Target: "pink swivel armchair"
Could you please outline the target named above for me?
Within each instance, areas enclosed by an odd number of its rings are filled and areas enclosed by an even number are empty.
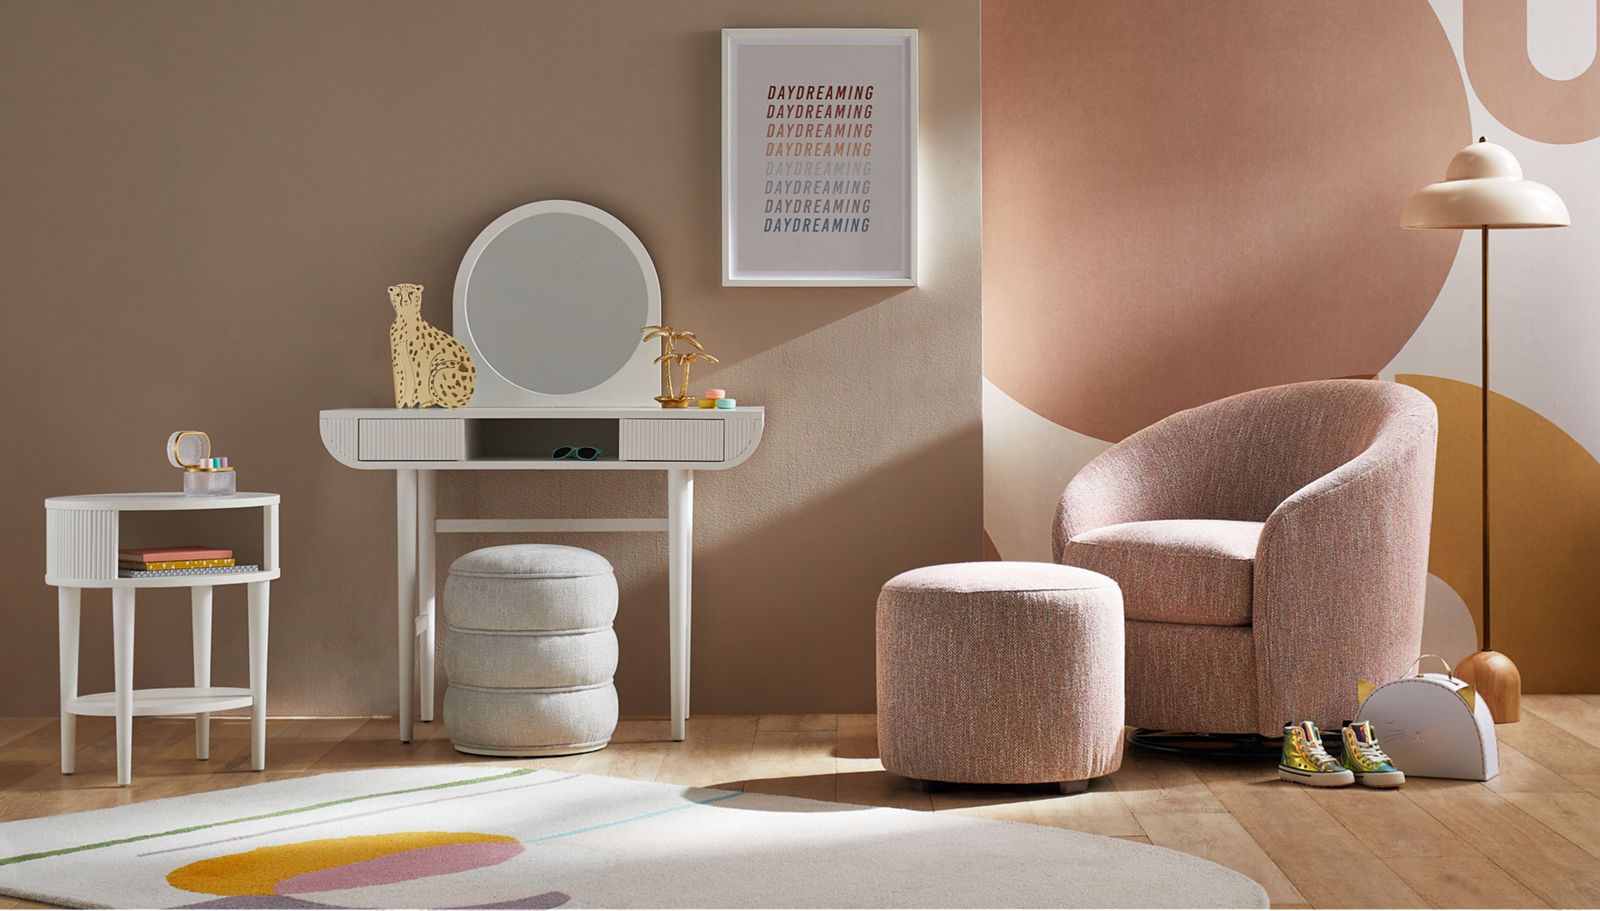
[[[1408,386],[1369,380],[1328,380],[1255,390],[1177,413],[1125,439],[1088,464],[1068,485],[1060,500],[1054,531],[1055,560],[1110,575],[1123,589],[1126,637],[1126,720],[1131,726],[1163,730],[1278,735],[1285,721],[1310,719],[1327,729],[1355,716],[1358,679],[1383,682],[1403,674],[1420,651],[1437,433],[1437,411],[1429,398]]]

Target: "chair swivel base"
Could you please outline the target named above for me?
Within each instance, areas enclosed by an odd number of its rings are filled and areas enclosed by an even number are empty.
[[[1128,735],[1127,744],[1148,753],[1181,758],[1247,762],[1275,761],[1281,755],[1282,737],[1270,737],[1254,733],[1217,733],[1168,731],[1146,728],[1137,728]],[[1335,753],[1341,748],[1339,732],[1323,732],[1325,745]]]
[[[1089,779],[1071,781],[1051,782],[1032,784],[983,784],[943,782],[908,777],[907,783],[911,790],[921,793],[931,793],[937,790],[972,789],[993,790],[1057,789],[1062,794],[1073,794],[1087,792]]]

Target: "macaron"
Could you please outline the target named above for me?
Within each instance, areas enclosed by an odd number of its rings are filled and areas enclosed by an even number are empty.
[[[727,393],[724,389],[716,388],[707,388],[704,392],[702,397],[706,399],[721,399],[727,397]]]
[[[710,409],[715,408],[719,399],[711,398],[701,398],[699,401],[698,407],[702,409]]]
[[[723,397],[715,400],[715,408],[720,409],[734,409],[737,405],[737,401],[732,398]]]

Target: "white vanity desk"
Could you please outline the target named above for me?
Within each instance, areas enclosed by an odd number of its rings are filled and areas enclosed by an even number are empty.
[[[693,479],[695,470],[721,470],[740,464],[756,450],[764,427],[763,408],[715,409],[599,406],[595,407],[472,407],[453,410],[341,409],[320,412],[321,437],[330,454],[349,468],[395,471],[397,488],[398,639],[400,739],[411,741],[414,649],[421,638],[421,719],[433,720],[435,647],[435,534],[440,533],[665,532],[668,536],[671,738],[682,741],[689,709]],[[437,518],[436,472],[449,470],[664,471],[667,477],[666,518],[530,519]],[[595,461],[550,459],[556,446],[593,445],[603,452]]]

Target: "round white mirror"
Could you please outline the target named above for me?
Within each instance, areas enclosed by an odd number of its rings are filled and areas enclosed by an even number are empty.
[[[640,344],[641,327],[660,322],[660,289],[653,263],[637,237],[611,214],[581,203],[552,200],[521,206],[495,220],[473,242],[462,262],[455,287],[455,331],[478,363],[479,380],[472,406],[648,404],[656,389],[650,350]]]

